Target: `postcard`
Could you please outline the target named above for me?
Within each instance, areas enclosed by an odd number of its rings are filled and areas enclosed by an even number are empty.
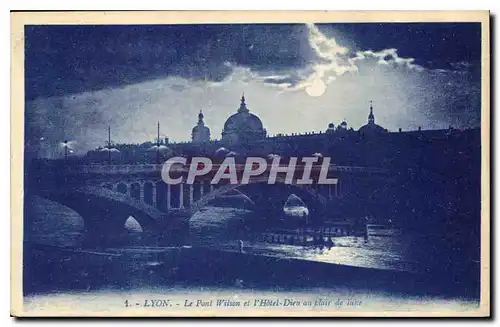
[[[75,12],[12,12],[12,34],[11,249],[11,316],[24,317],[488,317],[490,313],[490,78],[489,11],[398,12],[258,11],[210,12],[143,11]]]

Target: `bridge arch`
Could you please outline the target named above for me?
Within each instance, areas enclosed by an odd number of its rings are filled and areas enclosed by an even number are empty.
[[[116,191],[123,194],[128,194],[128,185],[125,183],[121,182],[116,185]]]
[[[134,198],[127,194],[117,191],[110,190],[106,188],[93,186],[86,186],[70,190],[60,191],[42,192],[38,195],[61,204],[75,211],[84,218],[86,229],[98,232],[99,229],[106,228],[113,228],[120,229],[124,226],[126,219],[130,216],[134,217],[144,230],[156,231],[158,226],[165,222],[166,214],[162,212],[153,206]]]
[[[150,181],[146,181],[145,183],[144,181],[144,202],[150,205],[153,205],[155,201],[154,200],[155,195],[154,193],[155,185],[154,183]]]
[[[270,208],[260,201],[256,200],[245,192],[245,188],[249,188],[266,184],[266,187],[261,189],[266,191],[267,194],[262,198],[273,199],[277,202],[274,203],[274,212],[282,211],[289,194],[294,193],[302,199],[308,208],[311,216],[321,216],[326,206],[328,200],[315,189],[308,187],[309,185],[285,184],[285,178],[278,176],[276,180],[276,184],[267,184],[269,178],[265,177],[255,178],[251,180],[249,184],[226,184],[213,189],[210,193],[204,194],[188,208],[176,213],[189,219],[198,211],[215,199],[228,193],[234,190],[241,192],[252,200],[255,204],[256,210],[269,210]],[[287,189],[292,193],[284,192],[284,197],[278,198],[274,192],[276,186],[282,189]]]
[[[141,185],[139,182],[135,182],[130,185],[130,196],[135,199],[137,200],[141,200]]]
[[[130,232],[143,232],[143,228],[142,227],[135,217],[131,216],[127,217],[124,224],[126,230]]]

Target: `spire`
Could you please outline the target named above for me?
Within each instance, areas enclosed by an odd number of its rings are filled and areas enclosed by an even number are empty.
[[[248,113],[249,111],[247,107],[246,106],[244,93],[243,92],[241,99],[240,108],[239,106],[238,113]]]
[[[375,118],[373,112],[373,101],[370,100],[370,113],[368,117],[368,123],[370,124],[374,124],[375,122]]]
[[[202,112],[202,110],[200,110],[198,117],[198,125],[204,125],[204,120],[203,122],[204,116]]]
[[[111,164],[111,128],[109,124],[108,127],[108,164]]]
[[[198,121],[197,125],[193,127],[192,132],[192,142],[197,144],[207,142],[211,141],[210,140],[210,129],[206,126],[205,125],[203,119],[205,118],[201,109],[198,115]]]
[[[160,151],[159,153],[160,147],[160,124],[158,120],[157,125],[157,132],[156,149],[156,164],[159,164],[160,162]]]

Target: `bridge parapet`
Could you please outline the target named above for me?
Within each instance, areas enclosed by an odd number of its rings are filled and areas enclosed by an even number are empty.
[[[34,171],[28,175],[32,181],[29,185],[32,192],[53,192],[70,191],[83,187],[97,187],[117,193],[126,195],[130,198],[144,203],[153,207],[164,213],[177,216],[190,215],[216,197],[221,196],[236,189],[241,189],[245,185],[224,183],[211,184],[211,178],[203,178],[188,184],[185,178],[181,184],[168,184],[161,178],[162,164],[98,164],[76,165],[59,163],[51,165],[38,165]],[[328,178],[332,183],[320,183],[311,175],[312,184],[298,184],[295,176],[291,182],[291,187],[286,188],[286,192],[297,193],[301,199],[308,198],[313,205],[325,210],[336,205],[339,200],[351,195],[355,198],[364,196],[363,190],[375,188],[374,184],[384,185],[388,170],[383,168],[354,166],[341,166],[332,164],[327,167],[332,174]],[[249,180],[249,184],[267,184],[269,177],[269,170],[260,175],[253,177]],[[280,171],[275,184],[287,184],[284,173]],[[243,170],[244,165],[237,165],[236,170]],[[181,169],[185,170],[189,169],[190,165],[184,165]],[[255,192],[255,186],[253,192],[258,196],[262,191]],[[265,186],[266,192],[270,188]]]
[[[162,164],[144,164],[130,165],[126,164],[120,165],[93,164],[91,165],[70,165],[62,167],[62,171],[67,174],[103,174],[107,175],[114,174],[130,174],[153,173],[160,173],[163,166]],[[329,166],[329,172],[365,173],[376,174],[386,174],[388,173],[387,169],[375,167],[349,166],[332,165]],[[237,163],[236,168],[240,168],[246,165],[238,165]],[[188,167],[182,169],[187,171]]]
[[[387,174],[389,170],[382,168],[374,167],[352,166],[346,166],[330,165],[329,170],[330,171],[344,172],[361,173],[385,174]]]
[[[161,164],[148,164],[126,165],[104,165],[101,164],[97,165],[79,165],[73,166],[69,165],[63,168],[63,172],[67,174],[103,174],[107,175],[112,174],[131,174],[152,173],[161,172],[162,166]]]
[[[361,199],[365,197],[364,193],[358,194],[358,189],[363,190],[376,188],[373,184],[377,182],[384,185],[388,170],[380,168],[369,167],[329,165],[329,171],[334,173],[328,179],[335,182],[331,184],[298,184],[294,178],[291,185],[287,186],[285,175],[281,171],[276,180],[277,187],[267,186],[269,174],[266,172],[249,180],[254,187],[243,184],[217,183],[212,185],[210,179],[197,180],[193,183],[187,183],[185,179],[181,184],[168,184],[160,178],[163,165],[157,164],[123,165],[101,164],[95,165],[68,165],[40,165],[31,178],[30,189],[34,194],[66,200],[64,195],[79,196],[92,200],[95,205],[89,205],[87,200],[77,202],[74,206],[84,205],[79,211],[89,212],[89,216],[107,215],[112,211],[119,218],[131,215],[153,225],[158,224],[174,225],[187,222],[193,214],[219,197],[223,198],[228,194],[238,191],[244,194],[250,199],[254,209],[258,212],[269,212],[269,216],[278,217],[278,210],[282,211],[283,206],[291,193],[299,197],[307,207],[312,221],[319,221],[325,217],[335,217],[338,205],[350,193],[355,194],[350,198]],[[182,169],[189,169],[188,164]],[[267,185],[260,189],[259,185]]]

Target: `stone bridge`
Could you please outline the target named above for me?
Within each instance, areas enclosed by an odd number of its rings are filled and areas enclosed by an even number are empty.
[[[267,185],[267,176],[251,179],[250,184],[210,184],[210,180],[197,181],[193,184],[168,185],[161,178],[162,165],[73,165],[65,164],[51,165],[46,163],[30,165],[25,171],[25,192],[43,197],[60,203],[74,210],[83,217],[88,230],[99,231],[122,228],[127,218],[132,215],[145,230],[158,231],[170,230],[185,224],[192,215],[215,199],[236,190],[250,198],[253,208],[266,218],[274,218],[282,215],[285,202],[292,193],[301,198],[310,211],[310,221],[315,222],[333,218],[336,206],[348,195],[359,190],[370,190],[385,181],[386,171],[378,168],[354,167],[330,165],[329,177],[335,179],[335,184],[329,185],[314,184],[310,185],[286,184],[279,174],[275,185]]]

